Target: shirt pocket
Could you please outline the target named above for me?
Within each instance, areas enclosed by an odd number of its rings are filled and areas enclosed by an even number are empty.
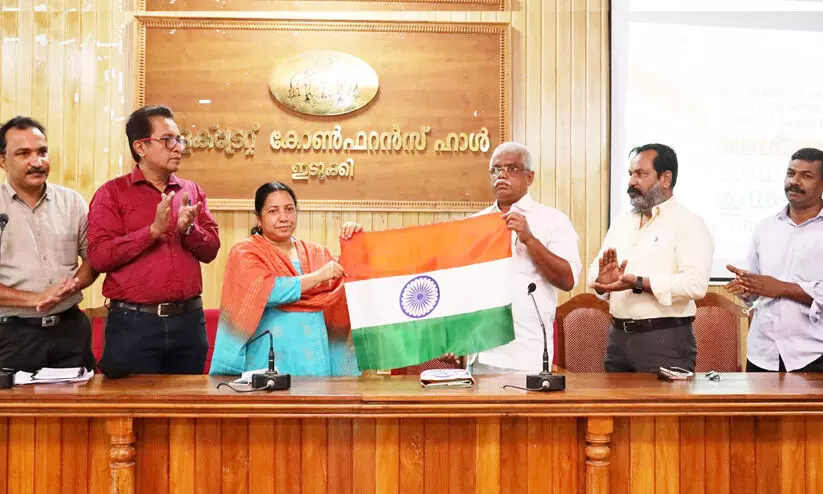
[[[77,265],[79,254],[79,232],[75,229],[71,229],[70,221],[62,228],[57,227],[53,234],[54,246],[45,246],[48,251],[54,252],[55,256],[55,260],[58,265],[68,267],[73,267]]]
[[[823,239],[815,239],[811,241],[799,243],[795,260],[794,258],[792,274],[795,279],[808,282],[815,281],[823,281]]]

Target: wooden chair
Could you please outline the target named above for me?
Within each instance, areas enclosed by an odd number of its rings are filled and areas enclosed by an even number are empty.
[[[557,308],[555,320],[557,326],[556,339],[557,350],[555,359],[556,365],[570,372],[593,373],[604,372],[604,363],[609,330],[612,324],[612,318],[609,312],[609,303],[599,299],[593,294],[585,293],[577,295]]]
[[[706,372],[710,370],[721,372],[741,372],[739,339],[740,335],[740,320],[742,316],[741,307],[730,300],[715,293],[707,293],[703,299],[696,302],[697,311],[693,325],[697,346],[696,372]]]

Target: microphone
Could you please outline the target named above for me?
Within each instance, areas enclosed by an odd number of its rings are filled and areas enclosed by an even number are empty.
[[[251,385],[252,389],[261,389],[270,391],[275,390],[286,390],[290,388],[291,380],[290,374],[279,374],[275,368],[275,361],[274,354],[273,337],[270,331],[267,330],[248,341],[247,346],[262,337],[268,335],[270,345],[268,359],[268,370],[264,373],[256,373],[252,375]]]
[[[533,293],[536,289],[536,283],[529,283],[527,294],[531,297],[542,329],[544,345],[543,352],[543,370],[538,374],[529,374],[526,378],[526,389],[532,391],[540,391],[544,392],[565,390],[565,376],[561,375],[553,375],[550,370],[547,341],[547,332],[542,317],[535,300]]]
[[[2,236],[5,228],[9,220],[9,218],[8,214],[4,213],[0,213],[0,241],[2,240]]]

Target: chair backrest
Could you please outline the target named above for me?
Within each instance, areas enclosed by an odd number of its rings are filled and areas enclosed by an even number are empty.
[[[715,293],[707,293],[703,299],[696,302],[697,310],[693,325],[697,346],[696,372],[706,372],[710,370],[721,372],[737,372],[741,370],[739,336],[740,338],[740,320],[742,316],[741,307],[730,300]]]
[[[612,324],[612,318],[609,312],[609,304],[590,293],[583,293],[575,296],[557,308],[555,320],[557,327],[557,354],[555,361],[558,366],[569,372],[604,372],[604,364],[609,330]]]
[[[108,314],[108,308],[102,305],[101,307],[87,308],[84,311],[91,323],[92,329],[92,352],[96,360],[99,361],[102,355],[104,346],[104,333],[106,321]]]

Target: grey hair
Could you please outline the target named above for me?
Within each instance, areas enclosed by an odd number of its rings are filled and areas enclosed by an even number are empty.
[[[532,157],[530,151],[521,143],[514,141],[507,141],[509,142],[504,142],[497,146],[494,151],[490,160],[490,167],[494,165],[495,160],[502,154],[507,153],[512,153],[520,156],[520,160],[526,170],[531,170]]]

